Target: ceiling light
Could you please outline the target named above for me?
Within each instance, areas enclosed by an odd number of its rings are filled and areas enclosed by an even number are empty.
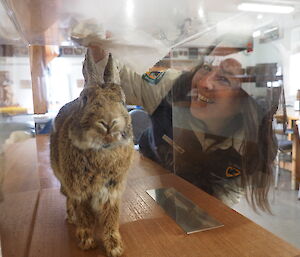
[[[127,0],[126,5],[126,12],[128,17],[132,17],[134,12],[134,4],[132,0]]]
[[[246,2],[238,5],[238,9],[244,11],[260,12],[277,13],[286,13],[284,14],[290,13],[294,11],[294,7],[285,5],[274,5],[255,3]]]
[[[204,18],[204,11],[202,7],[201,6],[198,10],[198,14],[199,18],[202,18],[200,19]]]
[[[255,31],[254,31],[252,35],[254,38],[257,37],[259,37],[261,35],[261,31],[259,30]]]

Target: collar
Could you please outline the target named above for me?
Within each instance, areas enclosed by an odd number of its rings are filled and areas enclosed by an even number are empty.
[[[218,144],[215,145],[209,149],[209,152],[214,151],[217,149],[220,149],[225,150],[231,148],[229,147],[233,147],[238,153],[242,155],[242,148],[244,136],[244,132],[243,129],[241,129],[238,131],[230,137],[226,139],[222,142]],[[198,139],[202,146],[204,152],[205,151],[216,141],[214,139],[205,137],[205,135],[204,131],[199,130],[199,129],[194,122],[190,121],[190,125],[194,133]]]
[[[231,147],[233,147],[238,153],[242,155],[242,148],[244,137],[244,130],[240,129],[230,137],[229,137],[220,143],[215,145],[209,149],[209,152],[219,149],[225,150]],[[207,138],[204,131],[198,128],[200,127],[192,120],[190,120],[189,123],[194,133],[198,139],[202,146],[203,151],[206,151],[215,141],[215,140],[211,138]]]
[[[198,139],[202,146],[203,151],[206,151],[215,141],[214,139],[205,137],[206,129],[205,125],[202,121],[197,119],[193,117],[187,107],[183,107],[173,106],[173,126],[184,129],[192,130]],[[226,150],[232,147],[242,156],[242,152],[244,137],[244,130],[240,129],[230,137],[229,137],[222,142],[210,148],[208,152],[214,151],[218,149]]]

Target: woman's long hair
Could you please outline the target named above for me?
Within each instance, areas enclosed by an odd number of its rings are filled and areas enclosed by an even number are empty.
[[[251,97],[247,95],[242,107],[243,121],[243,127],[245,136],[243,146],[242,162],[244,171],[242,175],[242,186],[246,191],[246,197],[255,211],[257,206],[264,211],[270,212],[270,208],[268,198],[268,194],[273,177],[273,163],[277,153],[277,141],[272,127],[273,111],[267,111],[256,103],[256,101]]]
[[[276,140],[272,126],[272,121],[274,110],[269,112],[265,110],[250,96],[241,88],[241,112],[232,118],[234,122],[231,124],[239,124],[232,127],[230,131],[223,131],[223,135],[230,136],[242,128],[244,131],[244,137],[242,147],[242,163],[241,186],[245,191],[247,200],[251,205],[256,212],[257,207],[262,210],[270,212],[270,208],[268,198],[268,194],[272,180],[273,163],[277,152],[277,145]],[[169,101],[173,103],[180,102],[191,103],[191,85],[193,76],[203,64],[201,63],[189,72],[185,72],[176,80],[168,97]],[[227,138],[221,135],[216,141],[217,145]]]

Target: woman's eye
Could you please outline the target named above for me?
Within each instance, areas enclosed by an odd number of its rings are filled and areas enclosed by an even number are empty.
[[[210,65],[206,64],[205,63],[202,67],[203,70],[207,71],[211,71],[212,70]]]
[[[217,78],[217,82],[218,81],[225,85],[230,85],[231,83],[230,82],[226,77],[222,76],[218,76]]]

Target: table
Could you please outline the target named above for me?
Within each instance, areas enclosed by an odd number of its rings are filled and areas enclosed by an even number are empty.
[[[120,230],[126,247],[124,257],[208,257],[212,256],[237,257],[293,257],[300,256],[300,250],[295,248],[276,236],[251,221],[191,184],[177,176],[168,172],[155,163],[136,152],[134,162],[129,172],[127,185],[121,204]],[[23,256],[36,257],[74,257],[105,256],[103,248],[100,243],[99,248],[89,251],[82,251],[77,247],[74,235],[74,227],[65,222],[65,198],[59,193],[59,184],[53,176],[49,163],[49,140],[47,136],[41,135],[32,139],[16,144],[7,150],[7,164],[10,168],[5,183],[6,198],[4,203],[0,204],[0,223],[3,257]],[[211,215],[225,225],[223,227],[203,232],[187,235],[152,199],[145,190],[162,187],[173,187]],[[17,180],[24,170],[25,174],[21,180]]]
[[[23,114],[27,114],[28,109],[23,107],[17,106],[7,106],[5,107],[0,107],[0,114],[4,114],[2,115],[7,116],[9,117],[14,115]]]
[[[300,120],[300,111],[297,111],[292,108],[288,108],[286,109],[287,113],[288,123],[291,128],[293,123],[293,122],[297,120]]]

